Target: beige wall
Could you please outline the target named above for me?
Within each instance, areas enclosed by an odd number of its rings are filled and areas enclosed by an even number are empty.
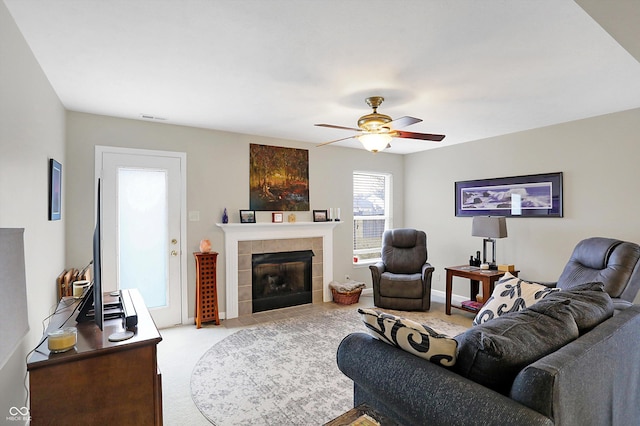
[[[550,281],[557,278],[577,241],[585,237],[597,235],[640,241],[640,231],[636,230],[633,219],[640,203],[630,192],[640,176],[635,162],[640,150],[633,139],[640,130],[640,109],[404,156],[381,154],[373,155],[363,151],[331,147],[315,148],[303,143],[71,112],[68,113],[68,174],[75,178],[67,182],[68,201],[75,207],[68,212],[67,257],[69,264],[87,263],[93,222],[92,187],[94,145],[105,145],[187,152],[188,178],[188,211],[200,211],[200,222],[188,222],[188,279],[190,312],[193,308],[195,279],[193,261],[190,251],[195,251],[201,238],[211,238],[214,249],[223,252],[223,234],[214,224],[220,221],[222,209],[227,206],[233,221],[237,221],[237,209],[248,207],[248,144],[255,143],[310,149],[311,208],[342,207],[344,223],[336,229],[334,278],[340,280],[347,274],[370,285],[369,269],[351,266],[351,174],[353,170],[389,171],[394,174],[395,226],[411,226],[427,230],[429,238],[429,259],[436,268],[434,289],[444,291],[444,266],[466,263],[470,254],[481,248],[481,240],[470,236],[471,218],[456,218],[453,213],[453,187],[454,181],[560,171],[564,173],[564,218],[508,218],[509,238],[497,242],[498,261],[515,264],[522,271],[521,276]],[[224,312],[224,267],[219,272],[221,308]],[[468,293],[464,285],[457,285],[453,292],[462,295]],[[258,221],[271,221],[267,212],[258,214]],[[308,214],[298,213],[299,220],[310,220]],[[224,266],[224,252],[219,263]]]
[[[65,116],[63,108],[11,17],[4,3],[0,1],[0,227],[14,228],[24,228],[28,314],[30,331],[0,371],[0,424],[9,416],[10,407],[21,407],[25,405],[26,393],[23,384],[26,369],[25,357],[42,336],[42,320],[50,314],[50,308],[56,303],[55,279],[64,267],[66,205],[62,206],[62,221],[48,221],[48,159],[54,158],[63,164],[63,186],[67,179],[65,155]],[[67,201],[63,190],[63,203]],[[4,299],[5,304],[13,302]]]
[[[454,217],[454,181],[554,172],[564,172],[564,218],[507,218],[508,238],[497,241],[498,263],[513,263],[521,272],[521,277],[551,281],[558,278],[576,243],[587,236],[602,236],[640,242],[640,229],[638,222],[640,199],[637,194],[640,180],[639,157],[640,109],[627,111],[444,148],[407,156],[405,168],[405,224],[423,229],[428,233],[429,260],[436,267],[434,288],[444,292],[444,267],[467,262],[470,254],[481,249],[481,239],[471,236],[471,218]],[[454,287],[454,293],[464,295],[469,292],[465,284]]]
[[[70,265],[85,265],[91,258],[91,238],[94,224],[93,203],[94,147],[98,145],[187,152],[187,211],[200,211],[200,222],[187,222],[187,258],[189,298],[189,317],[193,316],[195,293],[195,264],[191,253],[197,250],[201,238],[211,239],[213,250],[220,252],[218,275],[219,285],[220,311],[225,312],[224,235],[214,223],[221,222],[222,210],[227,207],[231,222],[239,222],[238,210],[249,208],[249,143],[309,149],[310,197],[311,210],[340,206],[343,222],[334,230],[334,279],[342,281],[347,273],[354,279],[370,282],[369,269],[352,267],[352,171],[359,170],[391,172],[394,177],[394,210],[396,226],[402,226],[403,210],[403,177],[404,157],[388,154],[372,154],[367,151],[326,146],[320,148],[304,143],[134,120],[130,120],[73,112],[67,115],[67,191],[70,208],[67,213],[67,260]],[[270,212],[257,212],[258,222],[271,222]],[[295,212],[299,221],[311,221],[310,212]]]

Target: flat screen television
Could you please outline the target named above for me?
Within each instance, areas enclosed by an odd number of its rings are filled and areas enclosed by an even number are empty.
[[[97,191],[96,222],[93,237],[93,282],[89,289],[85,293],[82,301],[79,306],[79,313],[76,319],[77,322],[85,322],[93,320],[100,329],[103,329],[104,316],[103,311],[103,298],[101,278],[101,258],[102,254],[101,247],[101,182],[98,178]]]

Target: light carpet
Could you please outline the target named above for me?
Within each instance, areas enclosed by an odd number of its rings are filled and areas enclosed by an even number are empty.
[[[353,408],[353,382],[339,371],[336,364],[336,354],[339,343],[348,333],[365,330],[356,308],[342,308],[264,324],[240,330],[216,344],[203,355],[194,368],[191,379],[192,397],[197,407],[208,420],[217,426],[246,425],[317,425],[322,424]],[[464,331],[465,327],[430,317],[425,313],[410,313],[385,310],[390,313],[407,317],[426,324],[444,334],[454,336]]]

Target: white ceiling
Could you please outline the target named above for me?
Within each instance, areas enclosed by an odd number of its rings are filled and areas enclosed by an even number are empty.
[[[351,135],[346,131],[314,127],[315,122],[355,127],[358,116],[371,112],[363,99],[376,94],[387,98],[378,111],[395,117],[410,115],[425,120],[405,130],[448,135],[442,143],[395,139],[389,153],[409,153],[640,107],[640,64],[572,0],[403,0],[3,0],[7,6],[64,106],[69,110],[135,119],[144,114],[161,118],[167,123],[318,143]],[[359,142],[352,140],[335,144],[359,148]]]

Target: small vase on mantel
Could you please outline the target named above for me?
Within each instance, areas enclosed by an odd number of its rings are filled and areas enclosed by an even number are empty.
[[[202,239],[200,242],[200,247],[199,245],[200,251],[200,252],[205,253],[209,253],[211,250],[211,244],[210,240],[206,239]]]
[[[222,223],[224,224],[228,223],[228,217],[227,210],[225,207],[224,210],[222,218]]]

